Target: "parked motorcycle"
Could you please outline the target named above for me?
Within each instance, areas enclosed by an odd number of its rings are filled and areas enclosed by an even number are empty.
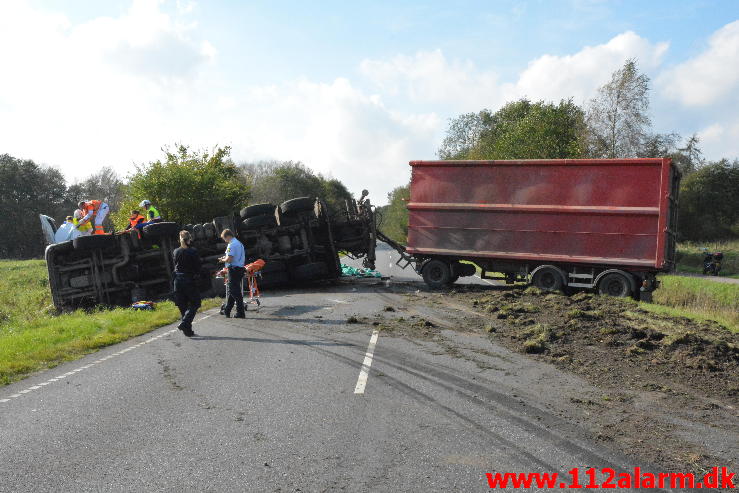
[[[721,269],[721,262],[723,258],[723,252],[711,252],[704,248],[703,275],[711,275],[718,276]]]

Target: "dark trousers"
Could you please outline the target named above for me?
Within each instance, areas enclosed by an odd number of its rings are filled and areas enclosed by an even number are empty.
[[[224,309],[225,314],[229,316],[234,304],[236,307],[236,315],[242,315],[245,313],[242,288],[242,284],[245,272],[244,267],[228,267],[228,274],[227,297],[226,305]]]
[[[197,281],[192,275],[175,274],[174,285],[174,297],[175,303],[179,309],[181,314],[182,320],[180,327],[189,329],[196,314],[201,305],[201,299]]]

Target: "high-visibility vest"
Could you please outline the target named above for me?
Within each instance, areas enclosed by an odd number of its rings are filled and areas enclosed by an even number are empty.
[[[84,224],[80,226],[79,227],[80,217],[79,219],[75,217],[74,219],[73,217],[73,224],[79,228],[77,228],[80,232],[84,232],[90,230],[92,227],[92,221],[89,221]],[[84,218],[85,213],[84,209],[79,211]]]
[[[147,211],[147,215],[146,220],[148,221],[154,219],[160,219],[161,217],[159,211],[152,205],[150,205]]]
[[[146,221],[145,217],[139,214],[134,218],[129,218],[129,220],[130,228],[134,228],[139,224]]]

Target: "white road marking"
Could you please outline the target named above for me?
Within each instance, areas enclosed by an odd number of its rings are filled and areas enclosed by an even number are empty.
[[[363,394],[368,380],[368,375],[373,359],[373,354],[379,335],[379,330],[374,330],[371,337],[358,379],[357,383],[355,387],[354,394]]]
[[[4,398],[0,399],[0,404],[5,403],[55,382],[99,364],[110,359],[124,354],[143,345],[151,342],[178,331],[179,329],[175,328],[155,336],[149,338],[141,342],[114,353],[108,355],[83,366],[49,379],[46,381],[35,385]],[[212,316],[215,314],[209,314],[194,321],[193,325]]]

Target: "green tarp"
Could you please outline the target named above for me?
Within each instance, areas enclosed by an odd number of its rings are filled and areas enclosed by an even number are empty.
[[[347,276],[365,278],[381,278],[382,276],[378,271],[369,269],[359,268],[352,267],[341,263],[342,276]]]

